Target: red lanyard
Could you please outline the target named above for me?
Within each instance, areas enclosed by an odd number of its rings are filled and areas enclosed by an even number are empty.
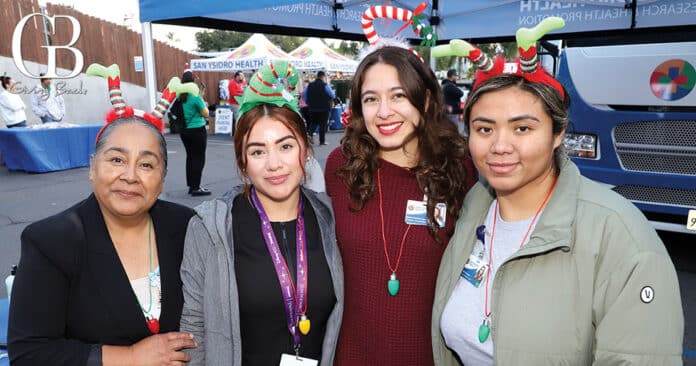
[[[410,229],[411,225],[409,224],[406,229],[401,240],[399,252],[396,262],[394,267],[392,267],[387,247],[387,243],[385,233],[385,229],[383,209],[383,200],[382,195],[380,173],[380,168],[377,171],[377,180],[379,203],[380,216],[381,228],[381,233],[383,241],[383,246],[388,266],[392,273],[396,273],[401,259],[404,246],[405,240]]]
[[[498,200],[496,199],[495,203],[493,223],[489,248],[489,269],[487,272],[486,280],[484,314],[486,318],[490,318],[491,312],[488,308],[489,294],[489,280],[491,275],[493,263],[492,260],[492,255],[495,230],[497,221],[498,209]],[[521,242],[520,243],[519,248],[523,247],[527,238],[537,219],[540,213],[545,206],[555,188],[559,176],[556,176],[553,183],[540,207],[537,210]]]

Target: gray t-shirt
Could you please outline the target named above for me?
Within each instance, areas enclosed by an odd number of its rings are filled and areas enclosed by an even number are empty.
[[[481,343],[478,338],[479,328],[485,317],[485,304],[486,280],[484,276],[478,288],[460,276],[456,286],[445,307],[441,319],[441,331],[448,347],[455,351],[465,365],[493,365],[493,347],[492,334],[485,342]],[[492,264],[490,268],[491,272],[488,285],[488,311],[491,311],[491,291],[495,275],[500,265],[520,249],[520,244],[532,221],[533,217],[521,221],[509,222],[503,220],[498,211],[494,242],[490,242],[496,201],[492,201],[484,223],[485,227],[485,248],[482,248],[481,242],[477,241],[471,254],[478,257],[481,253],[483,259],[488,263],[492,243]],[[529,235],[525,240],[525,245],[529,239]],[[496,315],[491,313],[491,320]]]

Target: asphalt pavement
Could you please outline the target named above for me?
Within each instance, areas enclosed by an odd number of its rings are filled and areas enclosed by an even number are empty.
[[[34,174],[21,171],[9,171],[3,164],[0,168],[0,279],[4,279],[8,274],[12,265],[18,263],[20,255],[20,234],[28,224],[62,211],[87,197],[92,191],[87,167],[47,173]],[[193,207],[212,197],[220,195],[241,182],[238,173],[234,157],[234,147],[230,136],[216,135],[209,135],[202,185],[212,191],[212,196],[204,197],[192,197],[188,194],[185,182],[185,151],[178,135],[167,134],[166,138],[168,146],[169,164],[163,192],[160,198]],[[684,346],[685,352],[685,365],[696,365],[696,259],[690,246],[695,244],[696,235],[662,235],[677,267],[679,278],[686,325]],[[330,131],[327,135],[328,146],[313,145],[314,155],[323,168],[330,152],[338,146],[342,135],[342,131]],[[5,288],[3,284],[0,288],[0,298],[7,297]]]

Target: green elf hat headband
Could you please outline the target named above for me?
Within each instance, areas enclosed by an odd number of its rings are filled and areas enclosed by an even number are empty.
[[[543,83],[553,87],[560,93],[561,97],[565,99],[565,92],[561,84],[544,70],[539,63],[536,48],[536,42],[549,32],[563,28],[565,24],[564,19],[557,17],[548,17],[532,28],[520,28],[516,33],[519,56],[517,68],[513,73],[535,83]],[[453,39],[449,44],[437,46],[432,49],[433,57],[454,56],[466,57],[476,65],[477,69],[475,88],[483,81],[493,76],[504,73],[504,61],[500,56],[493,61],[478,48],[463,40]]]
[[[393,45],[399,46],[392,41],[384,41],[380,39],[373,25],[375,19],[380,18],[387,18],[406,22],[403,26],[396,31],[395,35],[410,25],[414,33],[422,38],[421,45],[431,47],[437,42],[437,35],[433,30],[432,26],[425,25],[424,21],[425,17],[421,14],[427,7],[427,2],[422,2],[413,11],[393,6],[382,5],[378,6],[372,6],[365,10],[361,19],[362,28],[368,41],[371,46]],[[419,53],[411,47],[406,47],[422,61],[424,60]],[[365,53],[371,53],[374,49],[370,49]]]
[[[198,86],[194,83],[188,83],[182,84],[178,77],[171,78],[166,88],[162,93],[161,97],[154,109],[150,112],[144,113],[143,111],[135,110],[132,106],[126,105],[120,86],[120,70],[117,64],[113,64],[108,67],[95,63],[89,66],[86,71],[87,75],[103,77],[107,79],[110,99],[113,108],[107,112],[105,119],[106,123],[97,134],[96,141],[98,141],[103,131],[108,125],[117,120],[130,117],[138,116],[147,121],[162,132],[164,124],[162,118],[171,103],[175,98],[177,94],[186,93],[197,95],[199,94]]]
[[[235,98],[240,105],[239,116],[260,104],[271,104],[280,107],[286,107],[300,115],[297,98],[294,92],[299,79],[299,75],[294,67],[286,61],[282,60],[273,60],[261,67],[250,80],[248,86],[242,95]]]

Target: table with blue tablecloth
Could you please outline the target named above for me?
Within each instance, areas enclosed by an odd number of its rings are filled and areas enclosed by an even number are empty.
[[[62,170],[80,167],[88,166],[90,156],[93,152],[96,136],[102,125],[80,125],[82,126],[44,129],[15,128],[0,130],[0,150],[4,162],[9,170],[21,170],[38,173]]]
[[[328,130],[342,130],[345,128],[344,127],[341,122],[341,114],[344,110],[344,106],[335,106],[337,107],[333,107],[330,114]]]

